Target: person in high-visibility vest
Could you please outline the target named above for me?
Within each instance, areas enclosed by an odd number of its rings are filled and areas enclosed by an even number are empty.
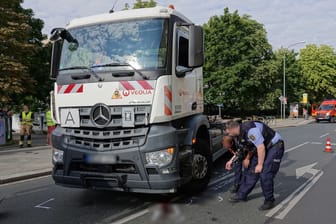
[[[47,144],[50,145],[51,143],[51,135],[53,131],[56,127],[56,125],[52,118],[51,112],[50,108],[46,113],[46,124],[48,128],[47,139]]]
[[[20,115],[21,128],[20,133],[20,137],[19,146],[22,147],[23,147],[24,143],[24,136],[27,135],[27,146],[30,147],[31,147],[32,143],[31,135],[32,131],[32,123],[34,118],[34,114],[30,111],[29,112],[29,108],[26,104],[25,106],[24,104],[22,113]]]

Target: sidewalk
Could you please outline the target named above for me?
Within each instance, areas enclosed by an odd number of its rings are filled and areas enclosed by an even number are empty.
[[[276,119],[268,124],[271,128],[278,129],[276,128],[294,127],[304,125],[306,125],[315,121],[316,120],[309,118],[311,119],[306,120],[302,118],[289,118],[287,119]]]
[[[51,159],[51,147],[46,144],[46,134],[33,134],[32,139],[33,147],[29,148],[19,148],[18,145],[19,135],[15,133],[13,136],[13,142],[6,145],[0,146],[0,185],[6,183],[18,181],[46,175],[50,174],[52,166]]]

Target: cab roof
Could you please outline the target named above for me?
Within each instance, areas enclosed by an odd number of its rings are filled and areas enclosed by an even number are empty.
[[[124,20],[137,19],[160,18],[169,18],[172,14],[180,18],[189,23],[193,23],[183,15],[174,9],[166,7],[158,6],[157,7],[137,9],[125,10],[111,13],[107,13],[101,14],[85,17],[73,19],[67,26],[67,29],[72,28],[91,25],[98,24],[107,23],[115,21],[120,21]]]

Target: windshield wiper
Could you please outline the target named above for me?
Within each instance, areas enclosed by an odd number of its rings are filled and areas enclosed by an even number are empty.
[[[59,69],[59,71],[71,70],[84,69],[88,70],[90,73],[91,74],[99,81],[104,81],[104,79],[97,74],[92,68],[85,66],[72,66],[74,67],[70,67]]]
[[[124,63],[114,63],[100,64],[91,66],[91,68],[104,67],[111,67],[126,66],[132,68],[132,70],[133,70],[140,75],[143,79],[148,80],[148,77],[146,76],[140,71],[130,64],[126,62],[122,62]]]

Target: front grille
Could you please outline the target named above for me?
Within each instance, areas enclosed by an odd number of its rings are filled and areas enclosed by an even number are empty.
[[[65,128],[66,135],[64,139],[65,143],[69,145],[95,151],[106,151],[117,150],[140,146],[145,144],[147,134],[149,129],[148,125],[151,106],[134,106],[134,127],[123,127],[122,122],[122,106],[115,106],[113,107],[109,107],[110,111],[110,123],[103,128],[95,126],[91,119],[91,107],[87,107],[79,108],[80,122],[81,123],[80,128]]]
[[[71,129],[66,129],[67,137],[65,138],[66,144],[73,145],[84,148],[88,148],[92,150],[99,151],[118,150],[126,148],[140,146],[145,143],[147,133],[149,128],[147,126],[142,128],[129,129],[109,130],[93,130]]]
[[[147,125],[149,121],[151,106],[134,106],[134,125],[136,126],[143,125]],[[110,109],[110,122],[106,127],[116,128],[122,126],[122,106],[112,106],[114,107],[109,107]],[[80,126],[83,127],[94,128],[97,126],[92,122],[91,118],[91,114],[92,108],[90,107],[82,107],[84,108],[79,108],[80,120]]]

